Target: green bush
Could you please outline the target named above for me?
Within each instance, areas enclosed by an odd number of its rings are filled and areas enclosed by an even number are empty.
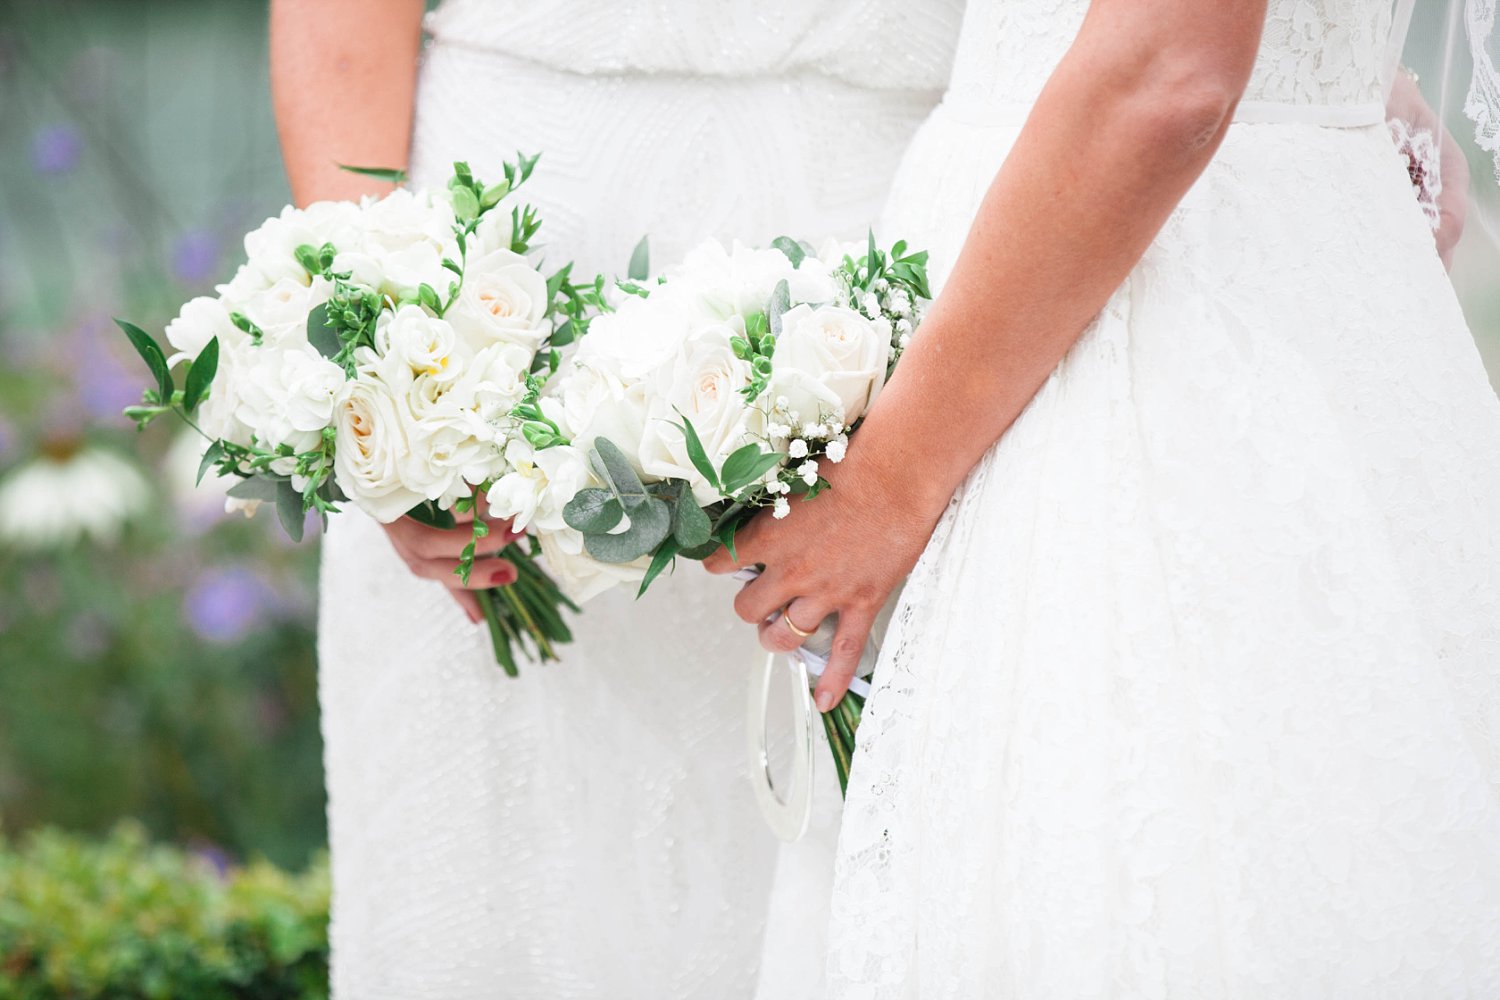
[[[327,997],[327,864],[321,858],[303,875],[290,875],[263,861],[222,873],[212,860],[180,849],[150,844],[140,826],[124,823],[102,842],[51,830],[33,832],[19,845],[0,841],[0,1000],[132,1000],[136,998],[282,1000]]]

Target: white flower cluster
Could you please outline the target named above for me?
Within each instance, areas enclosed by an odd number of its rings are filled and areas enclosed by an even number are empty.
[[[334,482],[348,498],[382,522],[393,521],[425,500],[443,507],[509,470],[506,448],[516,422],[507,416],[526,391],[525,379],[550,331],[548,284],[536,268],[509,248],[509,231],[481,225],[460,250],[449,192],[399,189],[382,198],[289,207],[244,238],[248,260],[216,296],[190,300],[165,331],[178,359],[194,359],[214,337],[220,346],[217,373],[195,419],[207,436],[263,452],[282,453],[269,468],[275,475],[294,475],[297,454],[323,449],[332,440]],[[329,274],[348,277],[345,287],[369,294],[380,306],[371,341],[354,349],[347,370],[308,340],[308,317],[336,293],[334,281],[306,267],[306,248],[319,252],[327,245],[334,249]],[[424,285],[443,299],[442,314],[418,294]],[[450,285],[460,278],[445,262],[462,262],[460,292],[448,303]]]
[[[585,460],[598,439],[605,437],[623,453],[644,485],[682,481],[684,499],[708,510],[753,493],[750,503],[787,516],[790,495],[818,487],[820,462],[836,463],[844,457],[849,431],[878,397],[893,359],[893,328],[884,311],[900,305],[910,315],[911,305],[904,292],[870,296],[870,310],[854,309],[846,276],[839,270],[846,248],[831,245],[818,255],[806,253],[796,266],[784,251],[705,242],[643,295],[627,295],[617,308],[594,319],[585,338],[547,389],[567,438],[568,488],[602,485]],[[517,516],[534,506],[559,513],[557,523],[535,522],[554,574],[573,583],[573,596],[589,596],[620,582],[640,579],[650,560],[606,565],[587,556],[580,533],[559,522],[566,500],[543,488],[537,500],[498,487],[491,496],[495,516]],[[734,453],[751,444],[781,460],[731,497],[717,473]],[[689,424],[714,475],[711,479],[694,457],[687,431]],[[532,480],[540,488],[560,481],[555,473]],[[785,299],[773,301],[784,284]]]

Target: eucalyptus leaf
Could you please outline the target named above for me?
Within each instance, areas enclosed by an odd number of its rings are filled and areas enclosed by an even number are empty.
[[[632,562],[653,551],[669,536],[671,529],[671,512],[667,502],[655,497],[645,496],[643,502],[630,510],[630,523],[625,531],[617,533],[589,534],[585,536],[585,546],[590,555],[603,562],[620,564]]]
[[[668,537],[657,550],[638,590],[637,598],[643,596],[650,584],[670,565],[674,563],[679,547],[674,538]]]
[[[217,370],[220,346],[217,336],[210,339],[190,366],[185,382],[183,401],[183,408],[188,413],[192,413],[211,385]]]
[[[707,515],[697,504],[691,490],[684,490],[672,506],[673,510],[672,539],[683,549],[691,549],[708,543],[711,538],[712,525]]]
[[[786,256],[794,268],[798,268],[807,255],[802,246],[795,240],[787,236],[781,236],[772,241],[771,246],[780,251]]]
[[[305,519],[305,509],[302,497],[289,480],[281,480],[278,484],[278,492],[276,500],[277,514],[284,531],[294,541],[300,542],[304,536]]]
[[[200,461],[195,484],[201,484],[208,470],[213,467],[224,455],[223,443],[217,440],[211,442]]]
[[[580,491],[564,506],[564,520],[568,526],[585,534],[609,532],[617,526],[623,518],[623,509],[620,503],[610,491],[598,488],[587,488]]]
[[[123,320],[115,319],[117,324],[127,336],[157,382],[161,401],[165,403],[170,402],[174,389],[174,383],[163,351],[154,339],[138,326]]]
[[[778,282],[773,291],[767,314],[769,329],[772,334],[779,337],[782,329],[782,316],[790,307],[789,283],[783,279]]]
[[[649,236],[643,236],[632,252],[627,271],[627,277],[632,281],[638,282],[646,280],[650,275],[649,262]]]
[[[279,495],[279,480],[266,476],[251,476],[229,488],[226,492],[228,496],[238,499],[253,500],[265,502],[276,502]]]
[[[601,437],[596,439],[591,457],[591,463],[597,473],[611,485],[612,491],[623,507],[634,518],[636,510],[650,498],[645,488],[624,453],[609,439]]]
[[[326,302],[311,309],[308,318],[306,332],[309,343],[323,357],[331,359],[337,356],[342,350],[342,345],[337,334],[330,321],[328,306]]]

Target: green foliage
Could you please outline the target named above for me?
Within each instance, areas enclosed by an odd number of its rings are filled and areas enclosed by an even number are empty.
[[[179,849],[150,845],[141,827],[124,823],[101,842],[49,830],[35,831],[16,846],[0,839],[0,1000],[70,1000],[74,998],[304,1000],[327,997],[329,883],[326,862],[320,858],[304,875],[288,875],[263,860],[222,874],[208,861]]]

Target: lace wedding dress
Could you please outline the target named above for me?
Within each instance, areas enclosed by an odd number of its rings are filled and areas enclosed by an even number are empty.
[[[1272,0],[1254,79],[1222,149],[1130,276],[1021,417],[960,489],[905,590],[863,721],[839,850],[829,964],[833,996],[866,1000],[969,998],[1444,998],[1500,996],[1500,410],[1382,118],[1390,5],[1379,0]],[[1088,0],[971,0],[947,96],[919,133],[898,174],[883,230],[932,247],[938,273],[949,263],[1035,96],[1079,28]]]
[[[731,613],[732,586],[687,565],[638,604],[624,591],[587,604],[561,661],[507,679],[494,664],[483,628],[472,627],[441,587],[412,577],[372,521],[350,512],[332,520],[323,555],[320,672],[333,869],[333,991],[344,999],[750,998],[763,946],[776,954],[775,971],[809,995],[818,988],[832,842],[799,846],[776,892],[796,906],[804,876],[815,904],[762,940],[778,849],[758,814],[747,782],[743,700],[757,641]],[[915,6],[899,0],[765,0],[755,3],[451,0],[432,15],[414,136],[413,181],[441,184],[458,158],[489,179],[516,150],[544,154],[524,194],[540,207],[555,262],[574,259],[581,273],[622,271],[638,238],[650,234],[654,261],[665,264],[708,235],[764,242],[782,233],[859,239],[879,210],[903,149],[942,93],[959,18],[957,1]],[[796,998],[788,987],[767,986],[766,997]]]

